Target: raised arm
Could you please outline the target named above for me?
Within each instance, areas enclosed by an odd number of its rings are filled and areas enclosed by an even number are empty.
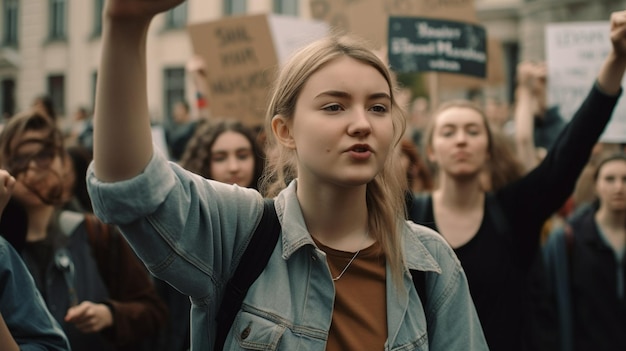
[[[145,167],[152,156],[153,149],[152,145],[149,114],[147,102],[146,73],[146,41],[149,24],[156,14],[178,5],[184,0],[107,0],[103,14],[102,55],[98,75],[94,120],[94,151],[95,173],[98,178],[104,181],[116,181],[130,178],[140,173]]]
[[[604,92],[608,94],[614,95],[620,92],[623,77],[626,66],[626,11],[619,11],[611,14],[610,25],[610,36],[612,45],[612,49],[610,53],[607,57],[600,71],[597,81],[600,89]]]
[[[525,61],[520,63],[517,67],[517,85],[515,93],[515,108],[514,112],[515,132],[515,140],[518,157],[524,167],[525,172],[532,170],[539,162],[535,145],[533,132],[534,124],[534,113],[538,104],[536,93],[544,94],[544,91],[537,91],[536,84],[543,84],[538,81],[542,73],[545,79],[545,68],[544,66]]]

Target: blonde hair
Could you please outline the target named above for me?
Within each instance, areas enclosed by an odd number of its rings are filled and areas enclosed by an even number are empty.
[[[265,120],[267,133],[267,141],[266,150],[268,158],[261,184],[261,190],[265,196],[272,197],[285,187],[288,182],[297,177],[296,156],[294,151],[282,146],[271,131],[271,121],[276,114],[288,119],[294,118],[296,104],[303,87],[310,77],[329,63],[341,57],[348,57],[375,68],[386,79],[391,92],[391,113],[394,134],[393,147],[397,147],[403,135],[406,124],[405,114],[394,98],[395,84],[389,71],[382,61],[363,42],[344,36],[332,35],[311,44],[297,52],[283,67],[275,82]],[[395,284],[400,286],[404,267],[404,258],[402,250],[402,237],[401,232],[405,216],[404,191],[402,175],[397,157],[388,157],[382,170],[374,179],[367,184],[366,199],[370,232],[380,244],[390,266]],[[394,154],[392,147],[389,153]]]

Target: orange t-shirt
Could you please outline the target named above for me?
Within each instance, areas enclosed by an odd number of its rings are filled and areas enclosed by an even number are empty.
[[[386,263],[384,255],[379,244],[376,242],[369,247],[362,250],[350,265],[340,279],[335,282],[336,293],[331,325],[326,350],[331,351],[356,350],[383,350],[387,337],[386,298]],[[326,253],[332,277],[338,277],[355,253],[336,250],[325,246],[316,241],[318,247]]]

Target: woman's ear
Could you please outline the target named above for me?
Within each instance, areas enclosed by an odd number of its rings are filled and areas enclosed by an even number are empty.
[[[275,115],[272,119],[271,124],[272,130],[278,142],[282,145],[290,149],[296,149],[296,145],[292,135],[291,128],[292,124],[287,121],[286,118],[281,115]]]

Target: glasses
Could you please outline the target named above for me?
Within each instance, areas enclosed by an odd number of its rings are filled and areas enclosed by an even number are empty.
[[[60,173],[52,167],[51,167],[56,157],[62,155],[62,150],[57,144],[47,141],[29,140],[17,146],[13,155],[9,157],[6,166],[7,171],[15,177],[32,169],[32,170],[37,171],[21,179],[22,184],[27,188],[42,201],[47,204],[57,204],[62,198],[64,186],[63,179]],[[19,152],[27,144],[40,144],[38,151],[32,152]]]
[[[57,150],[42,150],[39,152],[34,154],[26,155],[17,155],[12,158],[9,162],[9,166],[7,167],[10,173],[14,175],[21,173],[27,170],[30,166],[33,161],[37,168],[44,169],[49,168],[57,155]]]
[[[52,164],[57,156],[60,155],[60,148],[52,143],[30,141],[27,143],[40,143],[41,147],[38,152],[22,153],[17,152],[8,159],[7,165],[7,169],[11,174],[15,176],[29,169],[32,162],[39,169],[48,169]],[[18,145],[17,150],[21,149]]]

